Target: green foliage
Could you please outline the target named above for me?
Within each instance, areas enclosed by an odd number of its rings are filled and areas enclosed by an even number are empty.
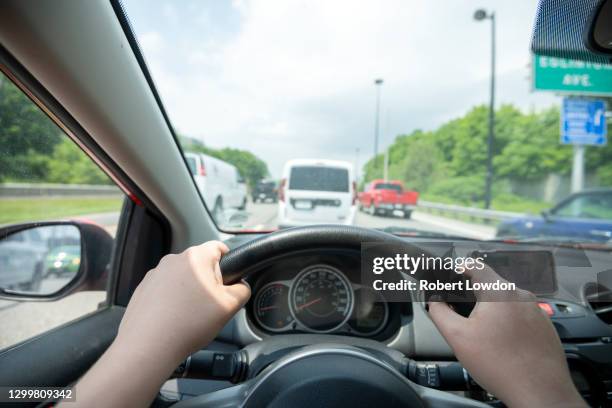
[[[0,181],[45,182],[83,184],[109,184],[110,180],[48,117],[11,82],[6,77],[0,76]]]
[[[488,108],[484,106],[475,106],[462,117],[451,120],[431,132],[415,131],[409,134],[398,136],[389,149],[389,178],[403,180],[407,187],[420,191],[431,200],[461,204],[478,205],[482,203],[484,192],[486,168],[488,127]],[[495,122],[494,157],[493,161],[495,181],[493,191],[493,205],[500,210],[510,205],[518,211],[521,201],[529,209],[545,207],[548,203],[530,202],[524,198],[508,193],[507,180],[522,181],[539,180],[552,173],[566,175],[570,173],[572,162],[572,147],[559,144],[559,108],[553,107],[536,112],[525,113],[511,105],[503,105],[496,111]],[[589,148],[586,155],[587,171],[594,172],[601,186],[612,186],[612,145],[599,148]],[[363,183],[383,176],[384,158],[382,154],[364,164]],[[609,123],[609,135],[612,127]]]
[[[484,177],[477,175],[471,176],[460,176],[451,178],[441,179],[430,186],[427,190],[428,193],[434,196],[441,197],[452,197],[453,201],[457,203],[466,204],[482,201],[484,198]]]
[[[50,154],[61,138],[61,131],[50,119],[11,82],[5,77],[0,74],[0,181],[8,179],[17,180],[37,180],[44,179],[45,175],[44,155]]]
[[[87,156],[69,139],[66,136],[55,148],[52,155],[48,159],[48,175],[45,180],[54,183],[79,184],[110,184],[111,182],[104,172],[101,171],[91,159]]]

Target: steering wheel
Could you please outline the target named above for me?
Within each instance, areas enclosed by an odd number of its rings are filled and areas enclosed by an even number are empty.
[[[408,359],[401,353],[373,340],[329,335],[294,334],[279,336],[272,336],[245,347],[239,352],[245,368],[242,377],[244,382],[232,387],[178,402],[174,406],[178,408],[206,407],[274,407],[311,408],[316,406],[357,408],[374,406],[399,407],[488,407],[483,403],[453,394],[422,386],[407,379]],[[301,251],[330,248],[347,249],[360,251],[363,242],[390,243],[403,246],[405,252],[410,256],[419,256],[423,250],[393,235],[379,231],[349,226],[321,225],[295,228],[275,232],[249,242],[230,251],[222,258],[220,265],[225,284],[231,284],[266,270],[261,266],[280,257]]]

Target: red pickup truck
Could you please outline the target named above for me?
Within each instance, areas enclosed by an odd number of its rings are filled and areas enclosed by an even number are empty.
[[[406,190],[401,182],[397,180],[388,180],[376,179],[366,185],[364,192],[359,193],[359,209],[373,215],[379,214],[384,215],[391,215],[395,211],[403,211],[403,218],[410,218],[412,210],[416,207],[419,193],[415,191]]]

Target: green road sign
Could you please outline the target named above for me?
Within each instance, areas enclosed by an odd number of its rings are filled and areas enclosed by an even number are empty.
[[[612,65],[587,62],[575,60],[535,55],[532,63],[533,69],[533,86],[535,90],[554,91],[561,93],[574,94],[612,95]]]

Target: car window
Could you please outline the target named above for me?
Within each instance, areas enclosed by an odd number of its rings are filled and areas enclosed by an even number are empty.
[[[379,183],[375,185],[374,189],[379,190],[394,190],[398,192],[402,192],[402,188],[401,186],[397,184],[387,183]]]
[[[96,165],[25,94],[4,75],[0,73],[0,226],[42,221],[75,219],[100,225],[114,238],[124,195]],[[80,263],[80,240],[71,228],[30,229],[12,235],[2,243],[0,250],[0,282],[4,285],[17,285],[26,291],[53,291],[63,286],[76,271]],[[16,302],[0,300],[0,350],[96,310],[106,299],[106,291],[77,292],[55,302]]]
[[[307,190],[333,192],[349,192],[349,178],[348,171],[345,169],[326,167],[310,166],[296,166],[291,169],[289,181],[289,189],[294,190]]]
[[[601,193],[595,194],[582,194],[577,196],[566,203],[558,207],[554,212],[555,215],[565,217],[591,219],[601,219],[612,220],[612,193],[605,194]]]
[[[196,175],[197,173],[197,167],[195,158],[188,156],[186,159],[189,169],[192,175]]]

